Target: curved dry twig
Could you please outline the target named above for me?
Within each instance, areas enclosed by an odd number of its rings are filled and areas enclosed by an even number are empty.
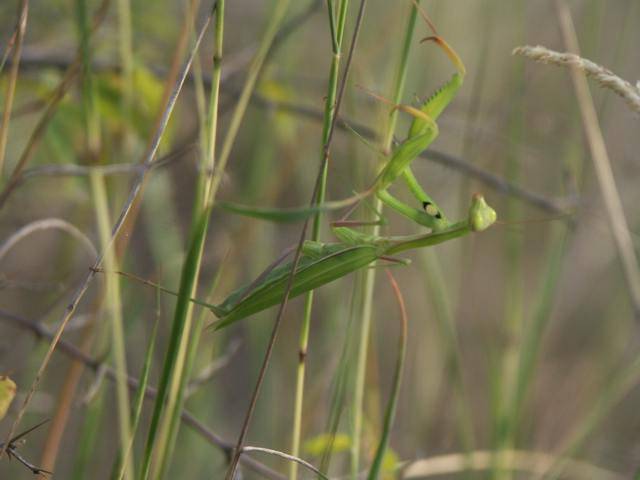
[[[7,253],[21,241],[32,234],[46,230],[53,229],[63,231],[79,241],[93,258],[97,256],[98,252],[92,242],[85,234],[72,224],[62,219],[56,218],[47,218],[32,222],[24,226],[15,232],[6,240],[0,246],[0,262],[5,257]]]
[[[261,447],[249,446],[244,446],[241,451],[242,454],[252,452],[258,452],[265,453],[276,456],[280,457],[289,461],[295,462],[303,466],[317,475],[324,480],[330,480],[330,478],[308,462],[298,457],[279,451],[271,449]]]

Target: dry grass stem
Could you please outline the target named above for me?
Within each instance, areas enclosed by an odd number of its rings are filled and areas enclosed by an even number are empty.
[[[606,68],[576,54],[572,53],[554,51],[543,46],[521,46],[513,50],[513,55],[523,56],[540,63],[551,64],[559,66],[571,67],[581,71],[598,82],[603,87],[611,90],[624,99],[628,106],[635,112],[640,114],[640,81],[634,86],[629,82],[621,78]]]
[[[447,454],[419,460],[410,463],[404,470],[401,478],[405,479],[433,477],[461,473],[468,469],[479,471],[491,469],[495,458],[495,451],[476,451],[469,453],[459,453]],[[557,461],[557,457],[549,454],[531,451],[510,450],[504,452],[509,468],[517,471],[533,473],[543,473]],[[609,471],[585,462],[570,459],[565,466],[566,479],[575,479],[596,478],[602,480],[622,480],[623,476],[617,473]]]

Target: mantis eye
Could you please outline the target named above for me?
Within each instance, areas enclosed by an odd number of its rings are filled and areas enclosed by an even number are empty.
[[[442,216],[438,209],[431,203],[427,201],[423,202],[423,208],[425,212],[429,215],[434,217],[438,219],[442,218]]]

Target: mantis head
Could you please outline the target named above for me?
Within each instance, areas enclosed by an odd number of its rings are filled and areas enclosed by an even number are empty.
[[[494,209],[487,204],[484,198],[481,194],[477,193],[472,196],[472,202],[469,211],[469,218],[468,218],[470,229],[475,232],[483,231],[492,225],[497,220],[497,215]]]

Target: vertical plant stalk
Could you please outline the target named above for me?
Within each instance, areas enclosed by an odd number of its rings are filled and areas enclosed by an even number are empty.
[[[85,127],[86,147],[92,160],[96,160],[100,150],[101,141],[100,134],[100,119],[95,106],[95,96],[91,68],[91,24],[84,0],[76,0],[76,19],[78,31],[80,59],[82,63],[83,72],[82,81],[82,111]],[[42,468],[49,471],[54,471],[61,442],[67,425],[77,389],[85,366],[79,361],[73,361],[66,372],[63,385],[58,396],[58,402],[55,413],[48,432],[41,459]],[[102,291],[98,299],[92,306],[92,320],[83,328],[80,349],[86,352],[90,349],[94,339],[98,316],[104,301],[104,295]]]
[[[356,376],[353,401],[353,419],[351,431],[351,450],[350,454],[351,478],[355,480],[359,472],[360,464],[361,435],[363,420],[362,414],[366,368],[371,320],[376,268],[371,268],[366,271],[363,283],[354,287],[362,289],[363,295],[361,310],[361,327],[356,364]],[[403,43],[393,91],[392,102],[400,103],[404,90],[408,66],[408,59],[416,23],[418,0],[411,6]],[[384,150],[389,150],[392,145],[393,136],[398,118],[398,110],[394,109],[390,115],[382,146]],[[382,212],[382,202],[376,198],[373,209],[378,212]],[[380,226],[374,226],[372,235],[379,235]]]
[[[160,305],[160,291],[158,288],[157,293],[157,302],[156,317],[149,339],[142,370],[135,395],[131,419],[131,427],[132,433],[128,444],[123,450],[124,454],[120,463],[121,464],[117,479],[122,480],[125,478],[127,466],[131,463],[130,458],[132,454],[133,450],[135,434],[138,427],[141,416],[145,395],[149,378],[150,368],[152,363],[154,350],[158,327],[161,318]]]
[[[104,259],[105,255],[112,246],[121,229],[124,222],[132,206],[140,191],[142,183],[152,165],[165,129],[185,80],[198,47],[210,20],[210,15],[206,20],[199,34],[197,42],[178,79],[158,127],[153,136],[152,146],[146,154],[140,170],[134,181],[128,197],[111,231],[110,239],[103,252],[98,256],[65,310],[62,318],[37,372],[30,388],[26,395],[6,438],[10,440],[14,435],[38,387],[55,349],[68,323],[88,289],[91,281],[95,276]],[[7,441],[0,450],[0,456],[5,453]],[[103,6],[109,0],[104,0]]]
[[[390,396],[386,409],[384,418],[382,435],[368,476],[368,480],[378,480],[385,454],[387,450],[391,429],[395,417],[402,379],[407,346],[408,328],[408,318],[404,301],[403,296],[399,287],[391,272],[387,268],[386,273],[395,295],[400,309],[400,322],[401,326],[396,364]]]
[[[4,169],[4,162],[11,114],[19,70],[19,65],[24,37],[26,30],[29,0],[21,0],[21,4],[16,31],[15,42],[13,52],[12,62],[5,95],[4,108],[2,119],[2,123],[0,126],[0,177]]]
[[[108,275],[106,279],[106,294],[105,311],[110,322],[111,340],[111,352],[115,368],[115,380],[117,407],[117,417],[120,439],[119,454],[122,458],[131,438],[131,434],[129,393],[127,382],[126,345],[122,317],[122,307],[120,291],[120,284],[118,276]],[[106,189],[103,175],[97,171],[92,171],[90,178],[101,246],[106,252],[104,259],[105,268],[109,271],[117,271],[118,267],[113,249],[107,249],[110,237],[110,217]],[[125,478],[132,478],[133,472],[133,455],[130,455],[126,467]]]
[[[198,177],[192,218],[197,219],[202,215],[206,215],[207,221],[210,213],[202,214],[207,207],[202,185],[208,180],[215,164],[215,149],[208,146],[215,146],[216,138],[222,52],[223,45],[224,1],[220,0],[214,6],[216,13],[214,28],[214,49],[209,118],[204,113],[206,98],[201,79],[201,66],[198,58],[194,59],[193,74],[195,78],[196,101],[198,108],[198,117],[200,121],[200,138],[202,155],[200,173]],[[191,363],[197,352],[202,324],[200,314],[193,328],[193,305],[188,305],[183,334],[178,349],[177,358],[166,407],[167,414],[163,418],[160,426],[158,446],[156,455],[159,460],[156,477],[164,478],[170,466],[174,448],[180,426],[180,418],[184,400],[185,391],[191,370]],[[203,236],[194,276],[195,280],[190,295],[195,296],[200,272],[205,238]],[[190,0],[186,23],[195,21],[200,0]],[[210,129],[206,125],[213,125]],[[197,227],[192,224],[192,229]]]
[[[169,383],[167,397],[163,410],[158,410],[160,417],[155,417],[156,411],[154,407],[154,423],[158,418],[159,424],[157,438],[147,445],[152,447],[144,461],[144,475],[150,475],[154,478],[163,478],[170,467],[174,444],[179,428],[180,415],[183,403],[184,389],[189,373],[185,363],[191,350],[197,349],[197,344],[190,343],[193,320],[193,305],[179,301],[176,305],[172,332],[179,340],[177,348],[165,361],[163,373],[168,372]],[[180,292],[188,291],[188,296],[193,297],[196,292],[201,265],[209,213],[203,213],[206,208],[205,200],[202,196],[202,188],[197,188],[193,212],[194,223],[191,230],[189,251],[182,270]],[[214,4],[216,19],[214,26],[215,56],[221,56],[222,46],[222,27],[224,19],[224,1],[220,0]],[[215,75],[215,70],[221,68],[214,58],[214,73],[211,100],[213,116],[217,114],[219,80]],[[192,0],[189,5],[185,24],[193,23],[200,1]],[[213,167],[213,153],[211,157],[200,172],[211,172]],[[200,186],[204,173],[203,173],[198,180]],[[211,140],[215,143],[215,129]],[[197,58],[194,63],[194,70],[198,62]],[[206,150],[205,144],[202,151]],[[153,461],[153,466],[148,462]]]
[[[508,480],[514,477],[509,467],[508,451],[512,450],[515,441],[514,434],[516,430],[510,408],[517,390],[518,358],[524,336],[523,236],[513,230],[508,230],[505,237],[506,279],[504,289],[506,299],[504,305],[502,335],[504,340],[499,347],[499,363],[496,367],[494,399],[493,438],[496,455],[492,474],[496,480]],[[520,147],[523,143],[526,120],[524,116],[524,68],[520,65],[514,65],[510,85],[511,96],[515,99],[507,116],[510,142],[506,154],[505,175],[509,181],[517,184],[521,183]],[[524,0],[512,2],[519,37],[524,37],[524,11],[527,5]],[[518,221],[522,215],[522,205],[512,197],[507,199],[506,212],[507,222]]]
[[[628,225],[611,166],[609,157],[585,74],[575,67],[571,67],[570,72],[581,114],[583,126],[591,154],[599,186],[602,194],[607,215],[623,269],[635,317],[640,319],[640,274],[638,263]],[[560,19],[564,41],[568,51],[580,55],[578,40],[569,9],[564,2],[558,2]]]
[[[335,116],[335,106],[344,33],[349,0],[341,0],[339,4],[339,10],[337,21],[333,11],[333,5],[331,1],[327,2],[332,45],[332,59],[330,69],[327,95],[325,104],[322,137],[322,146],[326,145],[328,140],[330,128]],[[302,417],[303,411],[306,364],[314,292],[310,291],[306,294],[304,312],[300,333],[296,379],[291,454],[295,457],[299,457],[300,449]],[[321,182],[316,203],[321,204],[325,201],[328,167],[326,163],[321,173]],[[314,218],[312,228],[311,239],[315,241],[319,240],[321,228],[321,216],[319,212]],[[290,462],[289,476],[290,480],[297,480],[298,463]]]
[[[193,296],[197,286],[208,225],[212,206],[205,195],[196,201],[188,251],[182,269],[178,299],[175,309],[173,323],[159,387],[147,440],[141,478],[146,479],[151,475],[155,478],[162,478],[169,465],[170,457],[167,453],[171,442],[171,432],[178,428],[173,424],[179,416],[183,393],[180,388],[182,380],[188,347],[192,320],[193,306],[189,300]],[[224,0],[217,0],[211,10],[216,15],[215,28],[216,50],[221,53],[224,16]],[[219,78],[212,83],[211,105],[214,116],[210,121],[213,125],[217,124]],[[214,70],[221,67],[221,54],[217,62],[214,58]],[[214,159],[210,157],[207,171],[212,172]],[[213,130],[209,142],[215,143],[216,130]],[[151,466],[155,455],[153,474]]]
[[[144,479],[148,474],[150,457],[150,453],[153,449],[159,416],[167,390],[167,385],[174,373],[174,365],[177,359],[179,346],[185,332],[185,314],[190,307],[190,294],[196,283],[199,260],[201,256],[211,211],[214,205],[216,195],[228,160],[252,93],[263,65],[286,13],[290,0],[279,0],[274,9],[261,43],[249,68],[249,72],[230,122],[229,129],[216,164],[212,166],[210,179],[207,180],[204,191],[204,207],[200,215],[195,218],[191,246],[186,259],[180,286],[180,293],[176,307],[176,314],[162,380],[160,384],[158,397],[147,444],[147,456],[145,460]],[[172,381],[174,387],[178,385],[180,381]],[[210,140],[209,149],[214,148]],[[212,123],[211,128],[215,129],[216,125]]]
[[[280,325],[286,308],[295,275],[301,256],[303,243],[308,229],[309,219],[305,219],[292,263],[291,271],[288,278],[284,296],[280,304],[258,377],[232,457],[225,479],[234,480],[237,467],[249,426],[255,407],[278,334]],[[320,164],[310,202],[311,206],[315,205],[322,179],[322,173],[329,158],[331,145],[340,108],[343,98],[350,68],[363,20],[367,0],[361,0],[350,47],[347,60],[337,96],[334,116],[330,126],[327,142],[324,147],[324,154]]]

